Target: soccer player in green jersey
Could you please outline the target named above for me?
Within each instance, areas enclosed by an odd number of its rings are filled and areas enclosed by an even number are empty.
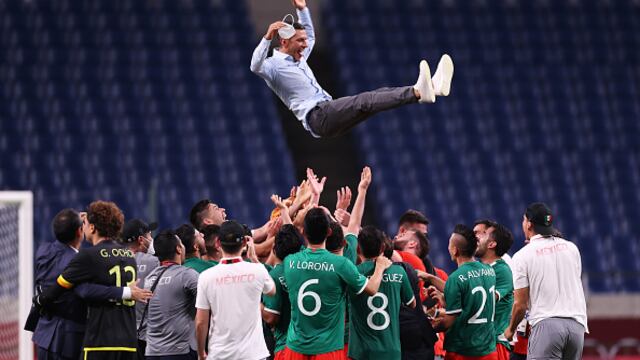
[[[513,302],[513,293],[514,289],[512,272],[509,266],[501,257],[512,247],[514,241],[512,233],[505,226],[495,223],[491,223],[484,233],[478,236],[479,243],[476,255],[484,264],[488,264],[494,269],[496,278],[495,297],[496,304],[495,309],[494,326],[497,340],[496,347],[499,360],[508,360],[510,347],[509,343],[503,333],[510,321]]]
[[[308,242],[308,248],[287,257],[284,263],[284,275],[292,310],[285,351],[285,359],[306,359],[310,358],[321,359],[344,358],[343,350],[344,318],[344,305],[347,289],[357,294],[364,292],[369,295],[373,295],[378,291],[384,270],[391,266],[391,261],[383,257],[377,257],[374,274],[368,279],[358,271],[355,265],[346,258],[332,254],[325,249],[325,241],[329,231],[329,219],[324,209],[314,208],[307,212],[304,223],[304,234]]]
[[[401,351],[399,321],[399,315],[401,304],[405,304],[413,308],[416,302],[408,277],[404,269],[398,265],[393,265],[384,272],[379,290],[372,296],[357,295],[350,293],[350,326],[349,357],[356,360],[367,359],[376,359],[397,360],[401,359]],[[358,236],[358,241],[361,253],[364,260],[358,267],[358,271],[365,276],[370,276],[374,271],[375,266],[374,260],[381,255],[384,249],[384,234],[379,230],[370,226],[362,228]]]
[[[290,255],[299,252],[305,242],[302,236],[292,224],[285,224],[276,235],[273,250],[275,257],[275,264],[269,274],[273,279],[275,283],[276,292],[274,296],[263,296],[263,304],[262,317],[269,325],[273,326],[275,340],[276,342],[274,351],[275,355],[274,359],[279,360],[284,359],[284,348],[286,344],[287,333],[291,317],[291,305],[289,299],[288,290],[284,281],[283,260]]]
[[[444,345],[446,352],[445,360],[469,359],[480,360],[497,360],[494,319],[496,280],[495,271],[489,266],[473,260],[479,242],[471,229],[463,225],[456,225],[449,241],[448,249],[452,260],[457,263],[458,269],[451,273],[445,285],[444,297],[434,287],[430,287],[430,294],[438,297],[440,302],[444,304],[446,311],[442,317],[436,317],[436,330],[447,330]]]

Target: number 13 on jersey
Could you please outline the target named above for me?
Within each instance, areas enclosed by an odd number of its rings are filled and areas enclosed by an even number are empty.
[[[128,274],[130,276],[128,280],[126,280],[126,286],[130,286],[132,284],[136,281],[136,271],[135,267],[131,266],[126,266],[122,269],[120,265],[116,265],[109,269],[109,275],[115,276],[115,287],[122,287],[122,278]],[[123,300],[122,303],[127,306],[135,306],[135,300]],[[117,304],[121,305],[119,302]]]

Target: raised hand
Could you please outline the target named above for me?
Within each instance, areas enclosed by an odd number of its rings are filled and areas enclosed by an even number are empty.
[[[267,238],[269,238],[273,237],[277,234],[281,227],[283,223],[282,217],[278,217],[268,222],[267,229]]]
[[[372,178],[371,169],[367,166],[365,166],[361,174],[361,179],[357,189],[360,191],[366,191],[370,185],[372,180]]]
[[[345,210],[341,209],[336,209],[334,213],[334,216],[341,226],[346,227],[348,226],[350,220],[351,214]]]
[[[307,168],[307,179],[313,195],[312,199],[312,203],[318,204],[320,195],[322,193],[327,178],[323,177],[320,181],[311,168]]]
[[[352,195],[350,188],[347,186],[341,188],[337,191],[337,195],[336,210],[341,209],[346,211],[350,204],[351,203]]]
[[[276,207],[282,210],[287,208],[286,204],[284,202],[281,197],[275,194],[274,193],[271,197],[272,202],[273,202]]]
[[[306,6],[306,0],[292,0],[292,2],[293,6],[300,10],[304,9]]]
[[[253,263],[259,263],[259,259],[258,259],[253,239],[249,236],[244,236],[247,241],[247,258]]]
[[[272,40],[274,35],[276,34],[279,29],[287,25],[287,24],[281,21],[277,21],[269,25],[268,29],[264,36],[265,40]]]
[[[280,196],[279,196],[275,194],[271,196],[271,200],[273,201],[275,205],[280,211],[280,219],[279,217],[280,222],[278,228],[278,229],[274,234],[278,232],[283,223],[284,224],[291,224],[292,222],[291,217],[289,213],[289,207],[287,207],[286,202],[282,200]]]

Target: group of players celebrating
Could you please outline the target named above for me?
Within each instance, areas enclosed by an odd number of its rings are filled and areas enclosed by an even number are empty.
[[[293,187],[287,199],[272,195],[274,209],[267,224],[252,231],[234,220],[226,220],[226,211],[209,200],[199,201],[191,211],[189,224],[151,236],[154,226],[137,219],[127,221],[115,203],[96,200],[82,214],[66,208],[52,222],[57,241],[80,251],[71,256],[56,255],[50,244],[43,244],[36,260],[37,283],[41,290],[34,299],[34,309],[42,314],[33,334],[40,358],[82,358],[251,359],[408,359],[509,359],[515,319],[511,319],[514,285],[511,268],[502,258],[513,245],[513,236],[506,227],[491,221],[478,221],[473,228],[457,224],[448,240],[448,252],[458,268],[448,276],[429,260],[428,219],[413,209],[402,216],[397,235],[392,239],[374,226],[361,227],[367,191],[372,180],[371,169],[364,167],[351,211],[351,191],[347,187],[340,189],[334,213],[318,203],[327,178],[319,179],[310,168],[302,185]],[[74,336],[61,325],[48,338],[41,333],[51,330],[51,322],[58,324],[71,322],[84,326],[84,340],[76,343],[61,338]],[[84,238],[92,247],[79,247]]]

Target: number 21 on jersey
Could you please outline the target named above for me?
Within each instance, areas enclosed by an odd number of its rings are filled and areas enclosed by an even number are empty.
[[[486,304],[489,299],[485,290],[482,286],[476,286],[471,291],[472,295],[479,293],[482,297],[482,303],[480,307],[476,313],[468,320],[468,324],[482,324],[487,323],[488,318],[480,318],[481,315],[485,308]],[[495,321],[494,320],[495,314],[495,286],[492,286],[489,290],[490,294],[490,298],[492,305],[493,309],[491,318],[491,322]]]

